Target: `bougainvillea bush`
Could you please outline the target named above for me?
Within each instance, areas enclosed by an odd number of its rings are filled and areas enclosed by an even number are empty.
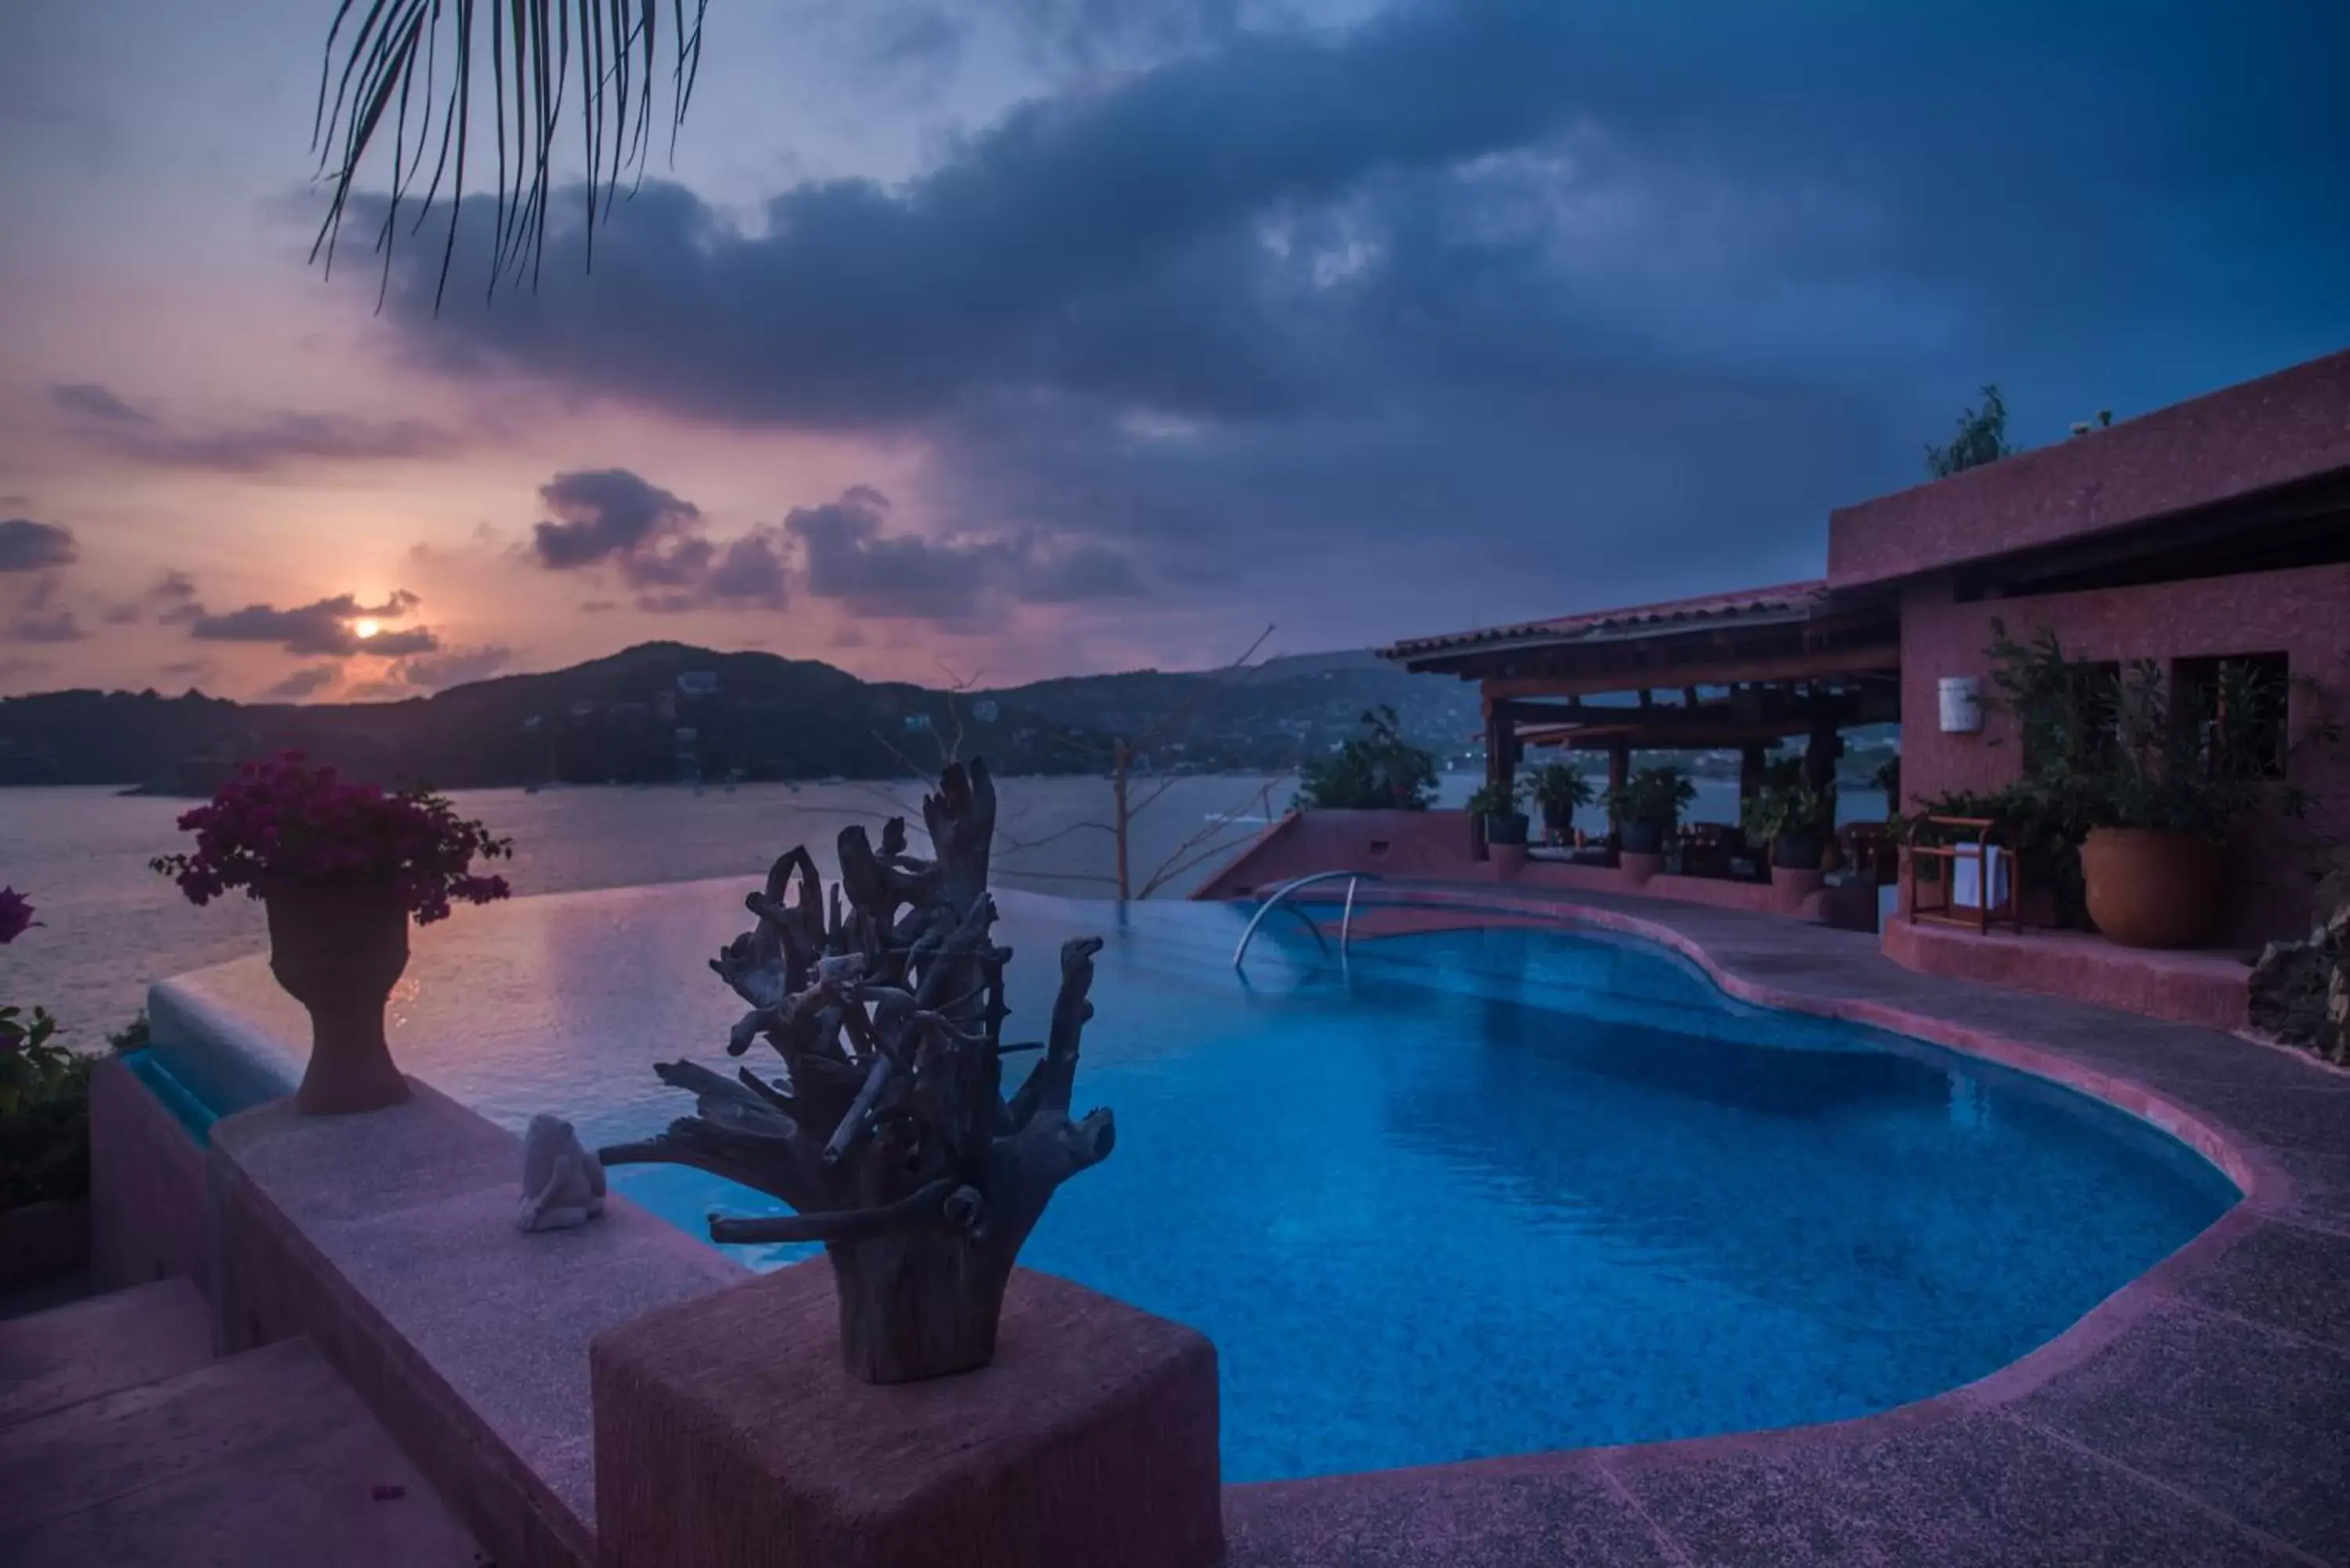
[[[257,898],[278,887],[390,881],[404,909],[421,925],[446,918],[453,901],[483,904],[509,896],[504,877],[475,873],[474,864],[510,856],[512,841],[492,836],[482,822],[461,819],[446,797],[416,786],[388,792],[373,785],[343,782],[332,767],[310,767],[301,753],[286,753],[266,762],[248,763],[207,803],[180,816],[178,826],[195,835],[195,851],[157,857],[151,864],[199,906],[238,888]]]

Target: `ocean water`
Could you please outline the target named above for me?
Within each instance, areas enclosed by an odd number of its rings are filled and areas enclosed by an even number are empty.
[[[2046,1341],[2220,1215],[2235,1189],[2185,1147],[2105,1106],[1912,1041],[1732,1002],[1663,949],[1616,938],[1497,929],[1357,942],[1343,968],[1289,921],[1268,924],[1238,974],[1230,958],[1247,910],[1220,904],[1110,905],[1006,892],[997,937],[1012,947],[1009,1039],[1036,1038],[1049,1012],[1061,940],[1104,937],[1075,1102],[1116,1112],[1116,1151],[1058,1191],[1023,1259],[1206,1332],[1220,1353],[1225,1475],[1255,1480],[1832,1420],[1877,1411],[1980,1378]],[[650,1135],[691,1103],[656,1080],[650,1063],[683,1055],[725,1071],[724,1035],[741,1007],[703,962],[744,920],[736,881],[515,901],[426,932],[392,1007],[392,1048],[405,1067],[514,1129],[544,1110],[570,1117],[592,1147]],[[619,1166],[614,1187],[700,1238],[708,1212],[776,1213],[775,1199],[685,1168]],[[301,1038],[302,1015],[250,959],[197,978],[213,998],[281,1038]],[[811,1248],[741,1248],[751,1267],[780,1267]]]
[[[174,822],[191,802],[121,795],[110,788],[0,788],[0,880],[34,898],[42,925],[0,952],[0,998],[49,1007],[80,1044],[91,1047],[136,1013],[150,981],[224,961],[266,946],[261,907],[239,896],[197,910],[146,866],[150,857],[184,846]],[[919,785],[849,783],[705,790],[578,787],[457,792],[459,807],[516,840],[516,858],[499,867],[520,895],[642,885],[721,876],[760,876],[775,855],[801,841],[827,851],[844,825],[903,814],[920,833]],[[1107,898],[1113,889],[1108,783],[1099,778],[1055,777],[999,780],[1000,829],[995,865],[998,885],[1081,898]],[[1159,888],[1159,897],[1185,896],[1295,796],[1292,777],[1180,778],[1136,816],[1130,864],[1137,887],[1163,864],[1194,862]],[[1690,820],[1735,820],[1735,785],[1703,780]],[[1440,805],[1461,805],[1480,781],[1466,773],[1445,775]],[[1847,819],[1882,814],[1882,797],[1852,791],[1842,803]],[[1579,826],[1601,831],[1600,814],[1586,810]],[[1138,802],[1158,789],[1155,780],[1135,784]]]
[[[261,905],[238,895],[198,909],[147,866],[152,857],[186,846],[175,822],[192,802],[123,795],[109,788],[0,788],[0,880],[32,898],[40,925],[0,951],[0,999],[50,1008],[79,1044],[93,1048],[136,1013],[150,981],[265,950],[267,940]],[[496,867],[519,896],[733,876],[757,880],[778,853],[805,841],[826,859],[842,826],[904,815],[919,838],[920,787],[912,782],[743,785],[735,789],[569,787],[455,792],[460,810],[515,840],[515,857]],[[1108,781],[1093,777],[1000,779],[996,882],[1086,898],[1111,896],[1113,866]],[[1164,861],[1205,858],[1165,885],[1160,897],[1186,895],[1293,797],[1294,780],[1248,777],[1183,777],[1136,816],[1130,862],[1137,886]],[[1158,784],[1138,781],[1138,801]]]

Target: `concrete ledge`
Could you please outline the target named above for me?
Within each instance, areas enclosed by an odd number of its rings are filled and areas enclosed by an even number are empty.
[[[996,1361],[976,1373],[879,1388],[852,1379],[840,1364],[831,1269],[816,1260],[647,1317],[599,1337],[593,1347],[598,1508],[605,1568],[1206,1568],[1222,1559],[1215,1351],[1203,1335],[1050,1275],[1016,1271],[1007,1293]]]
[[[2011,987],[2231,1033],[2249,1027],[2249,968],[2230,954],[2155,951],[2119,947],[2090,934],[2059,930],[1984,932],[1897,918],[1887,922],[1882,940],[1885,955],[1918,972]]]
[[[120,1058],[109,1057],[95,1064],[90,1084],[91,1169],[90,1241],[93,1281],[101,1291],[121,1290],[171,1277],[186,1277],[208,1295],[212,1287],[206,1243],[204,1150]]]
[[[225,1118],[213,1127],[208,1201],[215,1262],[214,1324],[224,1351],[307,1334],[429,1476],[442,1497],[504,1568],[594,1563],[595,1532],[588,1347],[591,1335],[646,1311],[743,1279],[741,1267],[616,1195],[602,1220],[580,1231],[526,1236],[513,1228],[522,1157],[516,1137],[420,1083],[410,1104],[354,1116],[301,1117],[283,1100]]]

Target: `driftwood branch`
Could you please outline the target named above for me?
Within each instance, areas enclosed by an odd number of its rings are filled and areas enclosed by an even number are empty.
[[[725,1044],[738,1056],[763,1044],[781,1057],[783,1076],[772,1083],[743,1066],[732,1077],[683,1061],[657,1064],[661,1081],[694,1096],[696,1112],[657,1136],[602,1151],[608,1164],[668,1162],[703,1169],[781,1199],[799,1212],[787,1217],[712,1217],[712,1238],[725,1242],[823,1242],[839,1282],[844,1352],[853,1370],[874,1381],[900,1381],[981,1366],[991,1356],[1003,1292],[1019,1248],[1061,1183],[1109,1155],[1116,1132],[1107,1109],[1073,1120],[1068,1112],[1099,939],[1064,945],[1061,986],[1041,1054],[1010,1104],[1002,1097],[1002,1054],[1039,1046],[1003,1044],[1005,949],[992,935],[998,913],[987,886],[998,806],[984,762],[948,764],[920,805],[932,855],[911,856],[902,817],[884,823],[878,846],[862,826],[842,830],[839,880],[827,888],[804,847],[781,857],[745,904],[757,924],[726,946],[711,967],[750,1007]]]

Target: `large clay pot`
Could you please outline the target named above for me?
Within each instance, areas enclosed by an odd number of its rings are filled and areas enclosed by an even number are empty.
[[[2148,949],[2181,949],[2207,945],[2217,929],[2224,865],[2219,846],[2192,834],[2098,827],[2089,832],[2080,852],[2088,912],[2101,934],[2118,945]]]
[[[1825,869],[1823,859],[1825,847],[1825,836],[1815,828],[1780,834],[1773,842],[1771,848],[1771,863],[1773,867],[1796,871],[1815,872]]]
[[[306,1007],[312,1020],[312,1049],[296,1104],[304,1114],[327,1115],[368,1111],[409,1099],[410,1088],[390,1057],[383,1028],[388,996],[405,969],[409,955],[407,914],[390,882],[278,885],[265,891],[272,948],[270,969],[281,986]]]
[[[1624,822],[1619,826],[1620,845],[1625,853],[1646,856],[1661,854],[1664,837],[1671,826],[1669,822],[1636,819]]]

